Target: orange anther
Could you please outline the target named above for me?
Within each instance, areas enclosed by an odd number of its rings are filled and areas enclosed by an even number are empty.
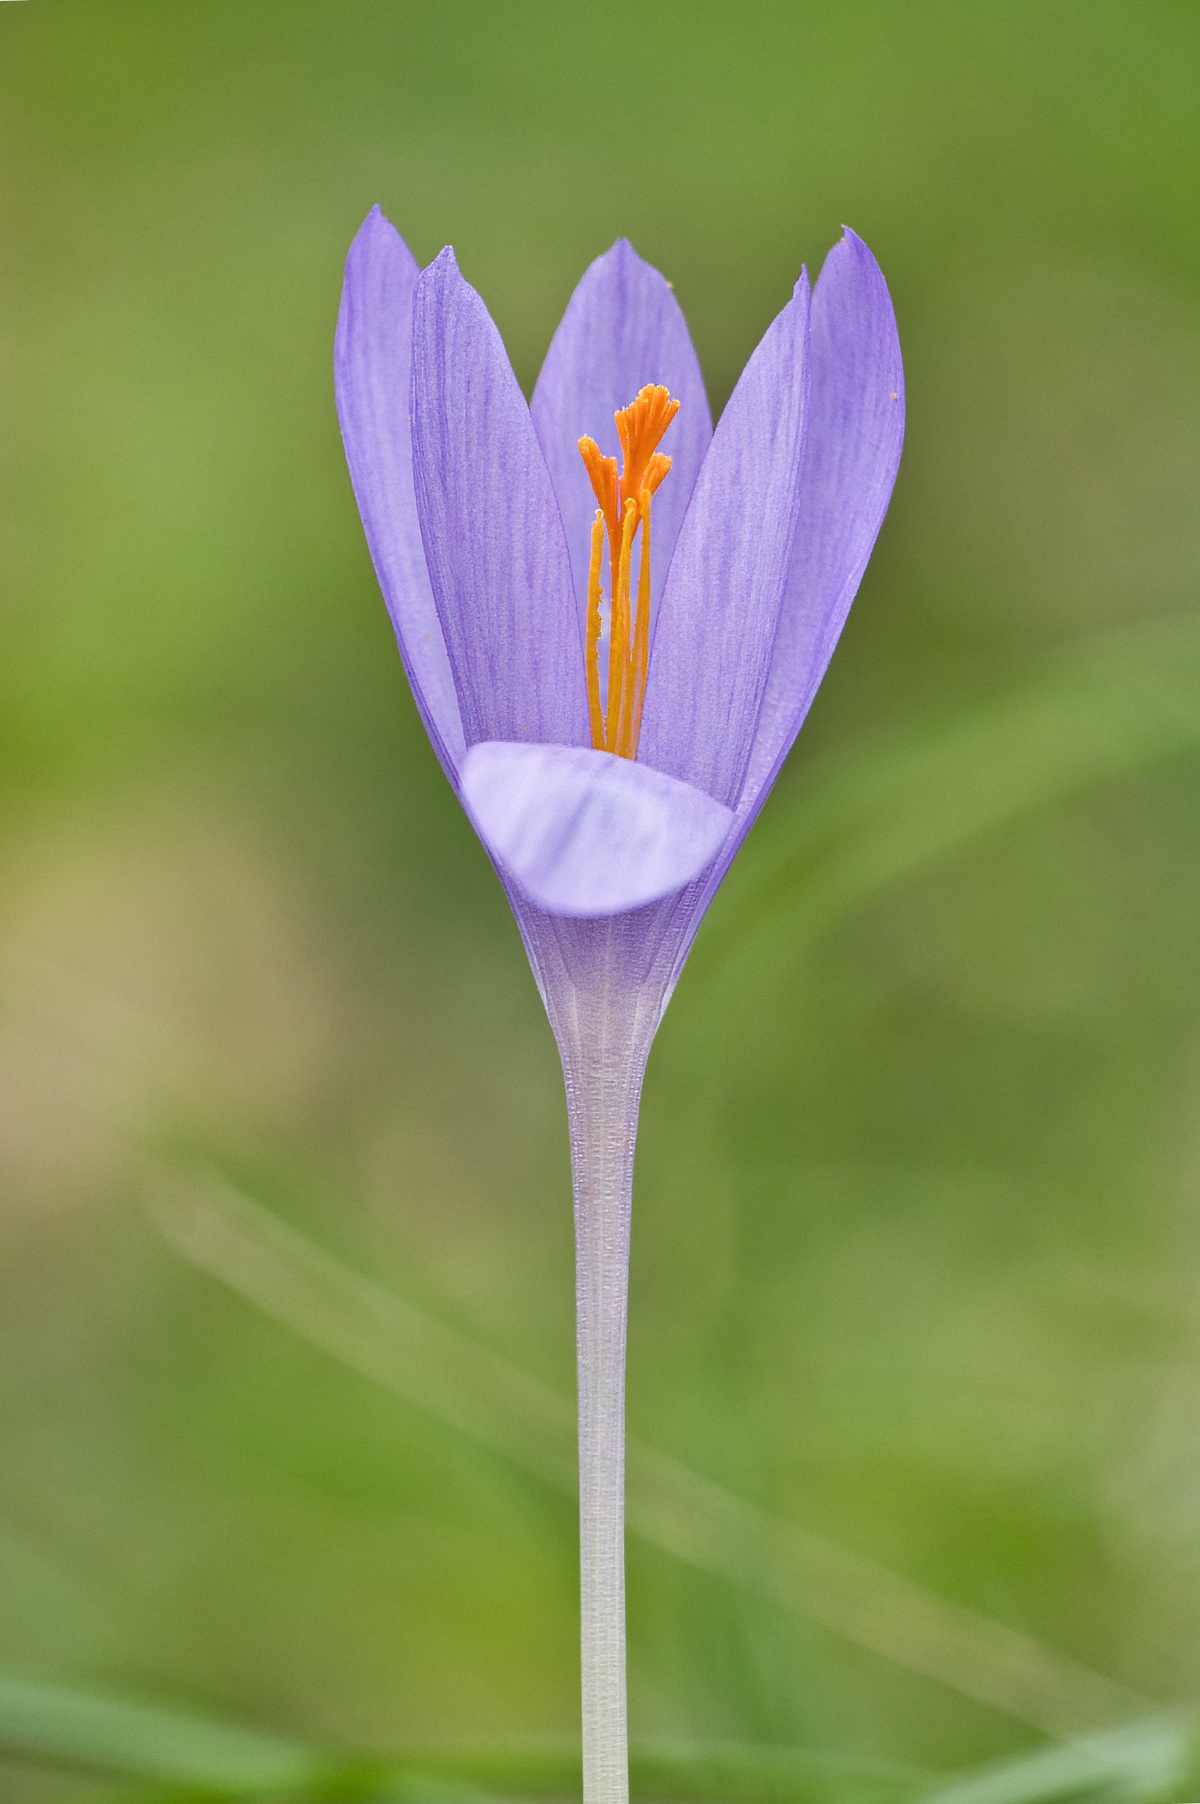
[[[621,483],[621,501],[639,497],[645,487],[652,494],[670,468],[670,459],[655,454],[659,443],[678,411],[680,402],[671,398],[666,388],[660,385],[650,385],[643,388],[633,402],[614,416],[624,461]]]
[[[628,406],[614,414],[623,467],[618,476],[617,459],[603,455],[595,441],[586,436],[577,441],[599,508],[592,534],[586,614],[585,653],[590,725],[594,747],[636,759],[648,670],[650,595],[650,499],[671,468],[671,459],[656,448],[680,408],[662,385],[646,385]],[[601,707],[599,680],[599,641],[601,626],[601,525],[607,530],[611,593],[607,699]],[[636,609],[632,606],[631,583],[633,539],[640,528],[641,542]]]
[[[587,436],[579,438],[578,447],[586,469],[612,543],[619,534],[620,502],[620,489],[616,459],[602,454],[594,440]]]

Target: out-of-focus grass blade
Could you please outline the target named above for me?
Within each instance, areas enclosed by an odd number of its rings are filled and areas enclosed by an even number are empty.
[[[930,1774],[911,1767],[806,1749],[732,1743],[699,1744],[676,1740],[635,1740],[630,1747],[630,1783],[633,1796],[645,1798],[728,1800],[737,1804],[794,1804],[798,1800],[844,1800],[848,1804],[899,1804],[929,1790]],[[414,1750],[405,1758],[416,1770],[489,1787],[509,1797],[578,1795],[583,1778],[579,1744],[541,1738],[531,1741]]]
[[[960,1606],[799,1527],[778,1520],[662,1454],[633,1442],[627,1452],[627,1511],[630,1528],[690,1564],[766,1596],[877,1655],[1058,1738],[1109,1720],[1145,1703],[1114,1682],[1020,1632]]]
[[[298,1793],[315,1787],[327,1774],[329,1765],[314,1748],[263,1733],[77,1690],[61,1688],[0,1676],[0,1754],[127,1780],[143,1780],[217,1794]]]
[[[136,1791],[117,1794],[122,1800],[270,1798],[274,1800],[347,1799],[431,1800],[431,1804],[467,1804],[486,1797],[479,1780],[489,1765],[486,1749],[465,1760],[431,1750],[410,1760],[382,1763],[378,1757],[329,1750],[200,1716],[81,1690],[23,1680],[0,1674],[0,1759],[19,1760],[126,1782],[143,1782]],[[524,1760],[502,1747],[492,1762],[502,1776],[540,1771],[538,1759]],[[549,1766],[555,1785],[579,1768],[579,1754],[568,1749]]]
[[[1195,1779],[1193,1733],[1187,1724],[1165,1717],[1134,1721],[1058,1746],[992,1765],[943,1784],[924,1796],[920,1804],[1050,1804],[1055,1800],[1092,1797],[1136,1802],[1181,1799],[1190,1779]]]
[[[917,730],[905,726],[807,766],[769,803],[706,927],[703,966],[714,973],[713,958],[752,956],[762,929],[787,922],[787,946],[799,949],[846,911],[894,881],[977,840],[1007,822],[1131,770],[1200,749],[1200,615],[1189,614],[1128,629],[1078,646],[1031,682],[954,720]]]
[[[378,1756],[328,1749],[195,1715],[93,1693],[0,1675],[0,1759],[18,1760],[128,1782],[143,1782],[136,1792],[119,1794],[122,1800],[247,1799],[296,1800],[388,1800],[388,1804],[485,1804],[489,1764],[501,1779],[524,1775],[536,1781],[531,1789],[559,1790],[564,1777],[578,1779],[579,1751],[567,1748],[550,1763],[506,1745],[460,1758],[457,1750],[426,1750],[403,1759],[381,1761]]]
[[[574,1492],[577,1482],[574,1409],[564,1397],[378,1285],[349,1270],[260,1205],[225,1184],[174,1179],[154,1196],[153,1218],[169,1240],[194,1263],[356,1371],[384,1385],[473,1440],[497,1451],[556,1487]]]
[[[929,1593],[917,1585],[756,1508],[668,1457],[632,1440],[627,1448],[627,1510],[630,1529],[682,1560],[775,1600],[877,1654],[1054,1736],[1064,1736],[1147,1712],[1147,1703],[1111,1681],[1018,1632]],[[577,1468],[574,1411],[565,1398],[390,1293],[345,1268],[261,1206],[223,1183],[175,1177],[156,1192],[153,1214],[162,1232],[189,1260],[334,1357],[540,1477],[575,1493]]]
[[[912,1799],[928,1790],[928,1776],[913,1768],[791,1748],[715,1743],[702,1746],[664,1741],[633,1743],[630,1756],[630,1788],[636,1797],[677,1799],[687,1797],[739,1800],[744,1804],[788,1804],[809,1798],[866,1801]]]
[[[145,1784],[126,1798],[146,1800],[200,1798],[347,1799],[466,1804],[492,1795],[554,1796],[579,1792],[582,1768],[578,1744],[551,1738],[412,1749],[390,1760],[335,1753],[196,1716],[0,1675],[0,1755]],[[635,1795],[650,1798],[688,1796],[737,1804],[791,1804],[798,1799],[853,1799],[858,1804],[887,1804],[912,1798],[928,1788],[929,1774],[894,1764],[781,1747],[646,1741],[631,1748],[631,1781]]]

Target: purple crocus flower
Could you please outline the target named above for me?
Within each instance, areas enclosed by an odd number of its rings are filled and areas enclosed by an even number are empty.
[[[618,1804],[627,1797],[623,1576],[624,1356],[632,1167],[641,1082],[651,1041],[704,913],[793,743],[828,663],[890,500],[903,434],[903,376],[893,313],[882,275],[866,246],[849,230],[830,252],[811,298],[805,273],[749,361],[715,430],[686,324],[668,283],[622,240],[587,269],[553,338],[530,405],[524,401],[493,321],[447,249],[422,272],[392,225],[375,208],[349,251],[335,353],[339,415],[358,506],[414,697],[439,759],[493,862],[511,904],[562,1056],[569,1115],[576,1217],[585,1801]]]

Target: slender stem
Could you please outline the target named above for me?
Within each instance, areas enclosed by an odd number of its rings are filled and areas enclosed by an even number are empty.
[[[581,1638],[584,1804],[626,1804],[628,1790],[625,1661],[624,1546],[624,1387],[632,1179],[638,1108],[648,1040],[629,1009],[595,1000],[564,1058],[575,1198],[580,1495]]]

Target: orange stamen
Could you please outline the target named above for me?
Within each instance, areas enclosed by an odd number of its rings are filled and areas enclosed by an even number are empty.
[[[604,740],[604,722],[601,704],[599,680],[599,643],[601,631],[601,567],[604,533],[604,519],[602,511],[598,509],[592,530],[586,611],[585,666],[590,728],[594,747],[602,747]]]
[[[630,600],[630,572],[632,541],[637,524],[638,511],[636,502],[626,501],[613,589],[610,629],[608,704],[604,749],[623,755],[624,730],[627,705],[629,650],[632,628]]]
[[[592,532],[587,601],[585,652],[589,717],[593,747],[636,759],[648,672],[650,612],[650,500],[671,468],[671,459],[656,449],[680,407],[662,385],[648,385],[614,417],[622,456],[620,476],[615,458],[604,456],[592,438],[580,438],[579,447],[599,508]],[[607,705],[601,707],[599,681],[602,528],[607,530],[611,594]],[[631,607],[632,544],[638,529],[642,532],[636,612]]]
[[[657,446],[678,411],[679,402],[671,399],[666,387],[649,385],[641,390],[635,401],[614,416],[624,460],[621,487],[621,501],[639,496],[643,488],[649,487],[651,494],[670,468],[670,460],[655,455]],[[661,467],[651,477],[650,464]]]
[[[626,755],[635,758],[648,674],[650,609],[651,489],[643,489],[641,500],[642,535],[635,637],[633,651],[632,694],[632,729],[631,746]]]
[[[614,544],[619,536],[620,504],[620,489],[615,458],[603,456],[595,442],[589,436],[578,440],[578,447],[609,534],[610,545]]]

